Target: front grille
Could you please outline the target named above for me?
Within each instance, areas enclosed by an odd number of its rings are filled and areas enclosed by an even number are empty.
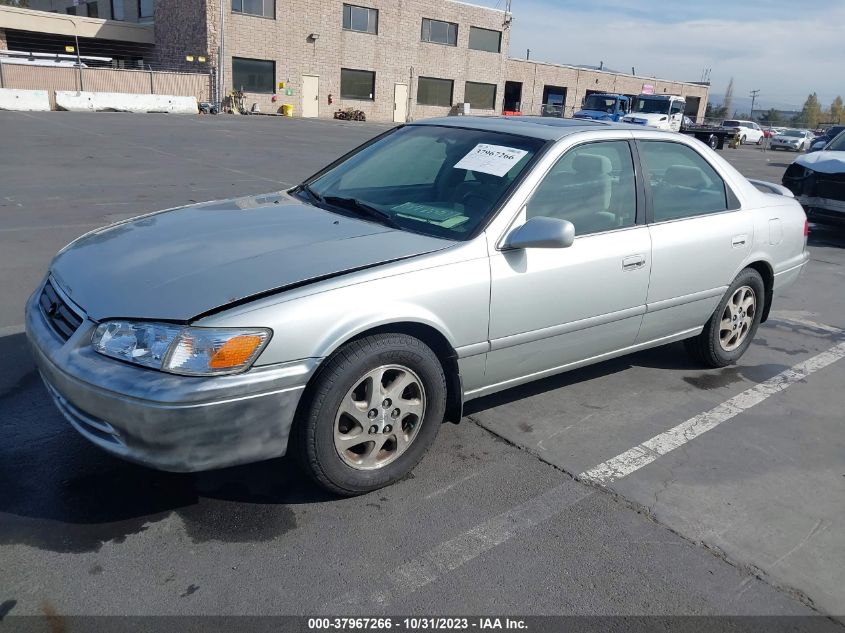
[[[55,333],[66,342],[82,324],[83,318],[70,307],[53,287],[52,283],[49,279],[43,289],[39,299],[39,303],[42,314]]]
[[[816,177],[816,196],[822,198],[845,201],[845,174],[823,174],[819,173]]]

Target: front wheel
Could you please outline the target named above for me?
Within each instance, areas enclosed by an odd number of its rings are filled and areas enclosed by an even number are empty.
[[[715,368],[727,366],[736,363],[749,347],[758,328],[763,314],[765,299],[765,286],[760,273],[748,267],[742,271],[733,282],[717,308],[699,335],[685,341],[686,348],[692,357],[706,365]]]
[[[761,136],[757,141],[756,143],[758,146],[763,144],[764,137]]]
[[[744,145],[745,144],[747,140],[746,136],[742,135],[740,139],[740,145]]]
[[[417,464],[433,441],[444,417],[446,404],[446,382],[441,363],[433,351],[420,340],[404,334],[379,334],[351,342],[333,354],[316,377],[307,407],[296,424],[293,441],[300,461],[309,475],[320,485],[337,494],[349,496],[365,493],[388,485],[406,476]]]

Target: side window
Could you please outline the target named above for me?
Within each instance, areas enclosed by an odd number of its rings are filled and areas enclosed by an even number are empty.
[[[720,212],[728,209],[726,187],[725,183],[713,168],[694,149],[679,143],[660,141],[640,141],[639,146],[647,177],[651,185],[654,222],[658,222]]]
[[[636,194],[635,175],[631,153],[627,141],[611,141],[591,143],[575,147],[559,159],[532,195],[527,206],[527,218],[538,216],[558,218],[570,221],[575,226],[576,236],[633,226],[636,219]]]

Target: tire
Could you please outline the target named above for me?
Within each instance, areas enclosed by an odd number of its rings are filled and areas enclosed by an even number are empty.
[[[432,443],[445,416],[447,389],[442,365],[433,351],[420,340],[404,334],[378,334],[348,343],[332,355],[319,371],[293,430],[292,442],[301,465],[310,477],[323,488],[342,496],[354,496],[382,488],[407,476],[419,462]]]
[[[756,143],[758,146],[763,144],[763,140],[765,138],[762,136],[760,137],[759,137]]]
[[[758,329],[765,306],[765,286],[761,275],[754,269],[746,268],[737,276],[700,334],[684,341],[688,353],[696,360],[707,366],[714,368],[724,367],[736,363],[749,347]],[[753,295],[753,315],[748,308],[748,289]],[[737,311],[737,296],[741,306],[744,301],[745,309]],[[730,329],[723,327],[723,323],[732,325]]]
[[[718,149],[719,141],[718,137],[713,134],[712,133],[708,139],[708,145],[711,149],[716,150]]]
[[[740,137],[740,146],[746,144],[747,139],[748,138],[744,135]]]

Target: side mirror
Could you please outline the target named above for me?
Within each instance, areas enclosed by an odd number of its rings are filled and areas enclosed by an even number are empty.
[[[542,248],[567,248],[573,244],[575,236],[575,227],[571,222],[561,219],[537,216],[532,218],[509,234],[505,246],[511,249]]]

